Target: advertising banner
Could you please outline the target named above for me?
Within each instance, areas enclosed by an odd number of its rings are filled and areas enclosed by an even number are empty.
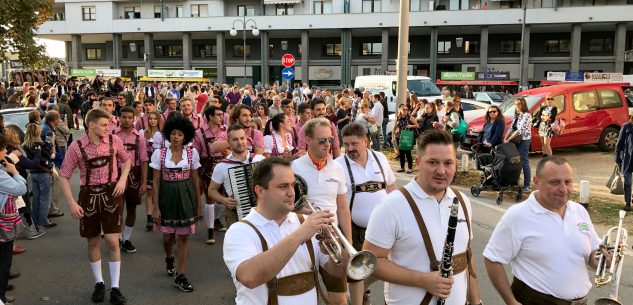
[[[441,77],[440,75],[441,80],[475,80],[476,74],[475,72],[441,72]]]

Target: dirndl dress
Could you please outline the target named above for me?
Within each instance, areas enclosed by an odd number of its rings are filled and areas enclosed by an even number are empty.
[[[539,136],[541,137],[545,137],[552,138],[554,135],[551,126],[552,121],[549,122],[541,121],[539,125]],[[541,115],[551,116],[553,107],[549,106],[551,107],[546,107],[542,109]]]

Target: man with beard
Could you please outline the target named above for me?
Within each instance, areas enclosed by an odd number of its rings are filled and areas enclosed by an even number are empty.
[[[262,155],[264,151],[263,134],[262,132],[251,127],[252,118],[253,110],[250,106],[240,104],[235,106],[231,112],[230,119],[230,124],[238,124],[242,125],[245,129],[246,134],[248,143],[247,144],[247,150],[253,154]]]
[[[312,113],[314,118],[325,118],[326,112],[326,104],[324,100],[320,98],[312,101],[311,104]],[[330,152],[334,159],[340,156],[340,146],[338,134],[336,125],[332,122],[330,122],[331,128],[331,132],[334,138],[334,141],[330,147],[331,148]],[[299,134],[298,138],[298,142],[297,149],[300,151],[306,151],[308,144],[306,139],[305,128],[304,126]]]
[[[221,220],[224,220],[223,226],[227,228],[232,224],[238,221],[236,206],[236,200],[234,199],[228,169],[237,166],[241,166],[261,161],[265,158],[261,155],[257,155],[250,153],[247,149],[247,141],[246,130],[241,124],[235,124],[228,129],[227,134],[232,153],[216,165],[213,172],[208,190],[208,197],[214,202],[222,204],[226,207],[224,217],[221,216]],[[222,186],[226,195],[219,193]]]
[[[467,198],[457,191],[449,187],[455,173],[457,163],[451,133],[441,130],[428,130],[418,138],[416,163],[419,173],[410,183],[387,195],[383,203],[377,206],[370,217],[365,237],[363,249],[371,251],[378,257],[377,269],[374,274],[376,278],[385,281],[385,304],[435,304],[440,297],[449,305],[481,304],[474,267],[474,262],[470,253],[471,228],[471,205]],[[457,225],[455,231],[453,262],[452,267],[453,275],[450,279],[442,277],[437,269],[442,253],[447,235],[451,206],[455,199],[459,201]]]
[[[191,98],[189,97],[185,97],[181,99],[180,104],[180,108],[182,115],[190,120],[196,130],[197,130],[203,127],[204,123],[201,117],[197,115],[193,112],[193,103]]]
[[[357,123],[350,123],[342,129],[342,136],[346,154],[339,157],[334,161],[339,163],[344,170],[347,188],[347,197],[349,201],[349,207],[351,218],[353,247],[361,251],[365,237],[365,233],[370,216],[375,207],[382,202],[385,197],[397,188],[395,175],[391,169],[388,159],[384,154],[368,149],[368,142],[364,125]],[[352,304],[360,304],[363,299],[363,291],[365,291],[365,301],[367,305],[370,299],[368,287],[372,284],[373,280],[367,279],[364,284],[364,290],[362,282],[354,282],[349,281]]]
[[[567,160],[559,156],[549,156],[539,161],[533,181],[536,189],[527,200],[508,209],[497,225],[484,251],[485,265],[492,283],[506,304],[536,305],[541,304],[587,304],[586,297],[592,286],[588,276],[587,265],[594,269],[597,267],[596,249],[610,258],[612,254],[607,252],[596,232],[587,211],[579,204],[570,200],[573,189],[573,171]],[[511,264],[514,277],[511,285],[508,281],[504,268],[504,264]]]
[[[136,218],[136,207],[141,204],[141,198],[146,190],[147,182],[147,174],[149,158],[148,157],[146,140],[142,139],[139,133],[134,127],[134,109],[128,106],[121,108],[120,125],[114,132],[114,135],[118,137],[123,143],[123,145],[129,156],[132,163],[125,192],[125,199],[126,215],[122,239],[121,248],[128,253],[135,253],[136,249],[130,240],[135,222]]]
[[[307,200],[317,207],[323,210],[336,211],[334,225],[338,225],[345,237],[351,242],[351,225],[350,214],[346,196],[347,190],[343,168],[329,156],[332,144],[336,140],[333,136],[331,121],[325,118],[316,118],[307,122],[303,128],[307,145],[307,155],[292,161],[292,170],[310,184],[308,189]],[[338,305],[347,304],[346,294],[347,290],[346,280],[337,278],[322,269],[320,269],[328,294],[329,303]]]

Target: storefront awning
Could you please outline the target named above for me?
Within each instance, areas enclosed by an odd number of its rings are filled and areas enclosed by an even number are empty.
[[[144,76],[139,79],[139,81],[156,81],[161,82],[165,81],[170,82],[206,82],[209,80],[206,78],[170,78],[152,77],[148,77]]]
[[[482,81],[472,80],[468,81],[462,80],[456,81],[436,80],[436,84],[439,85],[464,85],[493,86],[497,85],[498,86],[518,86],[518,83],[514,81]]]
[[[264,4],[296,4],[301,3],[301,0],[264,0]]]

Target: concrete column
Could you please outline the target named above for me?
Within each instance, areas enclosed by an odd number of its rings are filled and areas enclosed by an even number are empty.
[[[186,70],[190,70],[191,68],[192,47],[191,34],[188,32],[184,32],[183,35],[182,39],[183,53],[183,69]]]
[[[383,74],[388,70],[389,48],[389,30],[388,28],[384,28],[383,30],[382,28],[382,44],[381,65],[381,69],[383,73]]]
[[[113,68],[116,69],[120,69],[121,67],[122,53],[122,35],[117,33],[113,33],[113,40],[112,38],[113,44]]]
[[[269,31],[260,31],[261,49],[261,79],[262,84],[265,85],[270,82],[269,69]],[[253,83],[255,84],[256,80],[254,78]]]
[[[524,81],[520,85],[526,88],[528,84],[529,70],[530,47],[530,35],[531,31],[529,25],[525,25],[525,31],[522,44],[523,54],[521,65],[522,63],[521,70],[521,79]]]
[[[572,26],[570,46],[571,52],[570,56],[571,60],[570,71],[578,72],[580,68],[580,54],[581,42],[582,24],[573,24]]]
[[[71,57],[72,61],[70,64],[72,68],[79,68],[79,64],[81,61],[81,36],[79,35],[71,35]]]
[[[224,32],[216,32],[216,41],[217,59],[216,57],[217,65],[217,83],[225,83],[226,79],[225,78],[225,68],[224,61],[225,45]]]
[[[612,72],[619,73],[624,73],[624,64],[625,64],[624,60],[626,48],[626,40],[627,28],[625,23],[618,23],[616,26],[614,45],[614,50],[615,60],[614,71]]]
[[[433,27],[431,28],[430,51],[430,60],[429,73],[428,77],[429,77],[434,81],[436,80],[437,68],[437,55],[438,33],[438,29],[437,27]]]
[[[309,85],[309,73],[308,69],[309,69],[308,63],[309,55],[309,35],[308,31],[302,31],[301,36],[301,46],[302,50],[301,59],[301,81],[304,83],[308,83]]]
[[[352,50],[351,41],[351,29],[342,29],[341,34],[341,64],[342,68],[341,73],[341,85],[346,87],[351,85],[351,48]]]
[[[70,41],[65,41],[65,55],[67,64],[72,68],[72,63],[74,60],[72,57],[72,42]]]
[[[145,54],[148,54],[146,60],[145,59],[145,64],[146,76],[148,72],[152,67],[152,60],[154,57],[154,52],[153,34],[151,33],[144,33],[144,50]]]
[[[482,26],[480,34],[480,66],[479,71],[483,72],[487,72],[488,54],[488,52],[489,30],[487,26]]]

